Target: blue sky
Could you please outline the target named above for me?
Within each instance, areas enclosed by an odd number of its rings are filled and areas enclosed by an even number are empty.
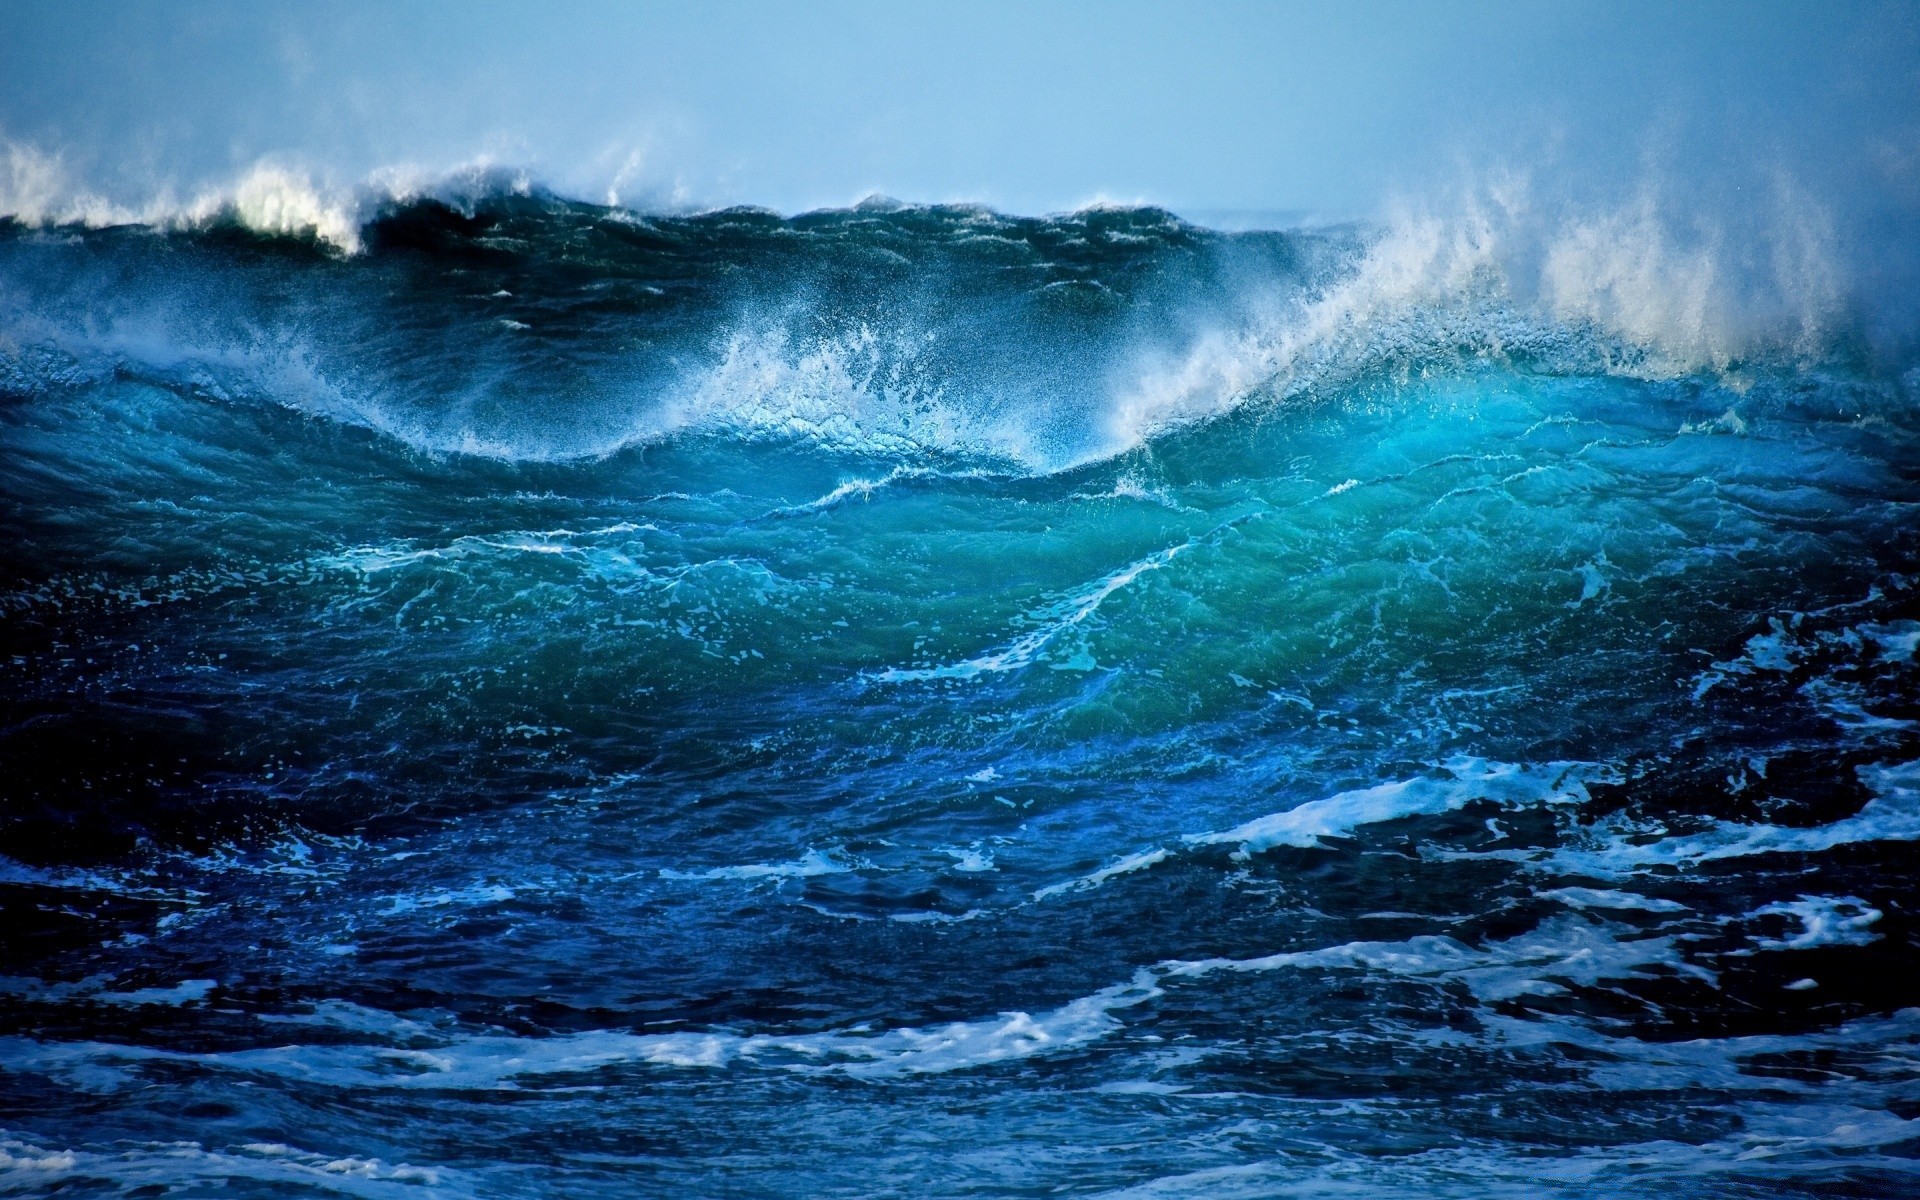
[[[1569,173],[1618,174],[1653,157],[1683,171],[1762,157],[1837,177],[1863,173],[1911,190],[1920,173],[1920,7],[1914,4],[1642,3],[999,3],[407,4],[250,3],[101,4],[11,3],[0,48],[0,136],[55,154],[91,186],[124,196],[166,185],[187,192],[269,157],[340,185],[392,164],[441,169],[478,158],[525,167],[562,191],[641,204],[758,203],[787,210],[845,203],[876,190],[910,200],[977,200],[1015,211],[1056,211],[1099,198],[1164,204],[1185,212],[1362,213],[1463,163],[1553,162]]]

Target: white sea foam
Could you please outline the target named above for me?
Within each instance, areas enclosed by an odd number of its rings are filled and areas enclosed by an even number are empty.
[[[1354,942],[1307,951],[1286,952],[1247,959],[1218,958],[1161,964],[1167,978],[1195,978],[1219,972],[1260,972],[1284,969],[1347,969],[1414,978],[1444,978],[1462,983],[1482,1001],[1504,1000],[1524,995],[1553,995],[1565,990],[1563,983],[1592,988],[1603,980],[1629,977],[1655,966],[1713,982],[1714,974],[1682,959],[1672,937],[1616,939],[1611,925],[1569,916],[1546,921],[1531,932],[1478,948],[1445,936],[1422,936],[1399,942]]]
[[[1811,643],[1803,642],[1780,617],[1774,617],[1769,620],[1770,632],[1751,636],[1745,644],[1743,653],[1734,659],[1715,663],[1696,680],[1693,697],[1696,701],[1732,677],[1765,672],[1783,673],[1791,671],[1796,663],[1815,648]]]
[[[477,906],[500,903],[512,899],[519,893],[516,888],[495,884],[452,889],[438,888],[387,897],[387,906],[379,911],[379,915],[388,916],[435,908]]]
[[[108,978],[95,976],[67,982],[49,982],[30,978],[0,977],[0,995],[25,997],[36,1003],[60,1003],[87,1002],[131,1007],[152,1006],[168,1007],[201,1003],[220,984],[213,979],[189,979],[170,986],[154,986],[121,990],[115,988]]]
[[[1401,338],[1400,329],[1368,329],[1386,315],[1399,316],[1470,290],[1487,269],[1486,231],[1469,224],[1449,229],[1436,219],[1398,221],[1373,242],[1355,270],[1316,292],[1288,298],[1241,327],[1209,330],[1171,362],[1145,364],[1136,381],[1119,394],[1109,418],[1109,440],[1117,448],[1138,444],[1161,429],[1216,415],[1261,393],[1288,395],[1340,366],[1341,345],[1352,348]]]
[[[858,1076],[897,1076],[970,1069],[1068,1049],[1102,1037],[1120,1027],[1113,1013],[1159,995],[1153,972],[1142,970],[1129,980],[1036,1014],[1017,1011],[977,1020],[879,1031],[850,1030],[821,1034],[763,1035],[726,1033],[633,1034],[605,1031],[544,1038],[477,1036],[424,1048],[323,1045],[291,1046],[198,1055],[127,1045],[30,1042],[24,1039],[0,1039],[0,1056],[15,1069],[57,1073],[96,1088],[115,1089],[126,1080],[115,1068],[160,1061],[193,1062],[208,1068],[272,1075],[346,1087],[516,1089],[547,1078],[625,1064],[714,1069],[736,1063],[804,1073],[835,1072]]]
[[[812,501],[781,510],[788,512],[816,511],[834,507],[851,498],[868,499],[877,491],[887,486],[902,476],[903,468],[897,468],[878,480],[854,479],[843,482],[825,494]]]
[[[168,899],[188,903],[197,902],[204,894],[190,889],[167,889],[145,886],[105,872],[69,867],[37,867],[24,864],[0,854],[0,883],[59,890],[92,891],[156,899]]]
[[[831,509],[852,500],[869,500],[876,493],[902,480],[917,479],[965,479],[990,477],[988,472],[973,470],[949,471],[904,465],[895,467],[877,479],[857,478],[846,480],[815,500],[776,509],[775,514],[796,516]]]
[[[312,237],[350,253],[360,249],[360,202],[350,193],[327,192],[307,175],[273,162],[259,162],[226,187],[205,190],[183,200],[164,190],[139,205],[119,203],[74,182],[62,158],[21,143],[6,143],[0,158],[0,214],[30,225],[81,225],[94,228],[137,224],[168,228],[202,227],[225,217],[259,233]]]
[[[341,570],[371,576],[406,567],[436,564],[453,564],[465,559],[520,554],[566,556],[594,566],[603,574],[651,574],[625,555],[602,546],[596,539],[652,531],[655,526],[620,521],[609,526],[580,530],[507,531],[495,534],[461,536],[441,546],[423,546],[411,541],[352,546],[308,560],[307,565],[319,570]]]
[[[688,373],[634,428],[625,441],[651,441],[683,431],[722,431],[745,438],[796,438],[855,452],[909,456],[930,453],[964,453],[1034,466],[1048,457],[1015,422],[1012,406],[980,414],[949,395],[944,381],[923,366],[926,333],[916,329],[884,331],[865,324],[836,335],[804,337],[793,332],[793,319],[780,315],[743,314],[720,347],[717,359]]]
[[[1680,913],[1692,911],[1688,906],[1674,901],[1614,890],[1573,886],[1535,892],[1538,898],[1556,900],[1571,907],[1586,909],[1634,910],[1661,913]]]
[[[95,227],[133,223],[138,217],[94,192],[75,186],[60,154],[50,154],[31,144],[7,141],[0,145],[0,213],[30,225],[79,224]]]
[[[1039,625],[1000,646],[961,662],[926,668],[887,668],[868,677],[886,683],[971,679],[983,675],[1023,669],[1045,658],[1054,641],[1091,618],[1108,598],[1149,571],[1160,570],[1197,543],[1189,540],[1131,562],[1084,588],[1029,615]]]
[[[316,179],[312,171],[269,158],[256,162],[226,184],[199,187],[184,196],[164,184],[137,202],[111,198],[77,179],[62,155],[48,152],[33,144],[0,139],[0,216],[37,226],[81,225],[92,229],[135,224],[167,229],[203,228],[224,219],[261,234],[312,238],[350,255],[362,250],[362,226],[384,204],[430,198],[461,200],[486,191],[530,191],[532,181],[523,173],[503,172],[485,158],[438,170],[414,165],[387,166],[354,183],[342,184]]]
[[[1580,207],[1537,203],[1524,177],[1495,175],[1440,204],[1401,205],[1372,236],[1354,268],[1307,292],[1274,296],[1255,316],[1208,329],[1172,358],[1147,358],[1116,394],[1106,429],[1111,449],[1130,447],[1170,427],[1218,415],[1257,398],[1286,399],[1387,363],[1411,365],[1462,355],[1497,360],[1517,351],[1565,360],[1569,366],[1663,377],[1725,367],[1752,354],[1780,352],[1803,357],[1819,354],[1845,305],[1833,221],[1820,205],[1786,179],[1776,179],[1769,202],[1710,227],[1703,212],[1649,184],[1623,204]]]
[[[1468,857],[1507,859],[1559,874],[1576,874],[1599,878],[1617,878],[1654,870],[1686,870],[1705,863],[1768,854],[1821,852],[1839,846],[1866,842],[1920,840],[1920,762],[1860,768],[1859,776],[1875,796],[1853,816],[1812,828],[1715,821],[1693,832],[1648,839],[1643,831],[1600,822],[1576,844],[1548,851],[1498,850],[1476,852]]]
[[[1067,1050],[1106,1037],[1121,1027],[1117,1013],[1158,997],[1166,986],[1211,976],[1290,970],[1331,970],[1460,983],[1484,1002],[1558,993],[1570,986],[1590,987],[1657,969],[1713,981],[1713,974],[1682,959],[1672,937],[1615,938],[1616,925],[1567,915],[1511,939],[1476,947],[1445,936],[1422,936],[1399,942],[1354,942],[1243,959],[1170,960],[1137,970],[1130,979],[1038,1013],[1012,1011],[985,1018],[919,1027],[781,1035],[721,1031],[651,1034],[600,1031],[550,1037],[454,1036],[414,1022],[388,1030],[361,1009],[341,1009],[346,1026],[406,1040],[407,1046],[316,1044],[197,1054],[124,1044],[35,1042],[24,1038],[0,1039],[0,1056],[12,1069],[53,1075],[82,1090],[113,1092],[137,1078],[127,1070],[148,1062],[192,1062],[204,1068],[276,1076],[333,1086],[414,1089],[521,1089],[620,1064],[709,1070],[736,1064],[774,1070],[871,1076],[900,1076],[970,1069]],[[309,1019],[339,1026],[332,1009]]]
[[[1452,812],[1479,799],[1510,807],[1576,805],[1589,799],[1586,782],[1615,779],[1615,772],[1595,764],[1566,762],[1526,765],[1460,757],[1435,768],[1442,774],[1393,782],[1340,793],[1248,821],[1229,830],[1186,835],[1182,840],[1188,846],[1237,845],[1233,858],[1242,859],[1281,846],[1312,848],[1328,837],[1349,837],[1362,826],[1414,816]],[[1035,901],[1101,886],[1111,879],[1155,866],[1171,857],[1172,850],[1161,848],[1130,855],[1086,875],[1035,890]],[[1659,912],[1687,911],[1684,905],[1625,893],[1584,888],[1568,888],[1542,894],[1578,908],[1636,908]]]
[[[1884,623],[1866,623],[1856,627],[1857,632],[1875,646],[1881,659],[1888,662],[1908,663],[1914,661],[1916,652],[1920,650],[1920,621],[1903,620]]]
[[[1802,896],[1796,900],[1776,902],[1755,910],[1750,917],[1779,915],[1789,917],[1800,924],[1800,932],[1787,937],[1758,939],[1757,944],[1764,948],[1802,950],[1825,946],[1862,946],[1880,940],[1881,936],[1870,928],[1882,918],[1882,912],[1856,897]]]
[[[1842,668],[1817,671],[1796,688],[1813,706],[1844,729],[1867,738],[1916,727],[1913,720],[1873,710],[1886,705],[1849,677],[1848,668],[1863,668],[1883,676],[1889,666],[1897,670],[1913,660],[1914,649],[1920,646],[1920,622],[1906,620],[1831,628],[1807,623],[1808,613],[1769,617],[1769,631],[1749,637],[1742,653],[1729,660],[1714,662],[1694,680],[1693,696],[1697,701],[1716,689],[1744,678],[1767,674],[1788,675],[1804,666],[1837,657]],[[1868,599],[1879,598],[1877,588]]]
[[[195,1142],[114,1142],[111,1149],[81,1148],[54,1150],[11,1138],[0,1138],[0,1171],[7,1174],[6,1184],[34,1187],[97,1186],[103,1180],[115,1181],[125,1191],[166,1191],[182,1185],[225,1189],[237,1178],[290,1189],[372,1197],[449,1195],[439,1187],[449,1179],[445,1171],[367,1157],[321,1154],[280,1143],[254,1142],[214,1149]]]
[[[1033,899],[1040,900],[1067,892],[1094,889],[1115,877],[1147,869],[1164,861],[1169,857],[1171,851],[1161,848],[1124,857],[1102,868],[1075,879],[1043,887],[1033,892]]]
[[[941,852],[954,860],[953,870],[963,873],[983,873],[997,870],[991,851],[983,850],[976,845],[962,848],[950,847],[942,848]]]
[[[831,852],[809,849],[798,860],[776,863],[758,863],[717,867],[692,872],[666,868],[659,871],[660,878],[682,880],[754,880],[800,878],[849,873],[864,865]]]
[[[46,1150],[40,1147],[10,1139],[0,1140],[0,1170],[45,1173],[65,1173],[78,1164],[78,1157],[71,1152]]]
[[[1659,1139],[1584,1147],[1557,1154],[1506,1151],[1475,1142],[1409,1154],[1361,1154],[1336,1143],[1311,1146],[1308,1152],[1174,1174],[1096,1194],[1098,1200],[1177,1200],[1186,1196],[1213,1200],[1267,1200],[1272,1197],[1419,1197],[1423,1200],[1587,1200],[1594,1196],[1723,1195],[1716,1183],[1730,1176],[1743,1181],[1735,1187],[1756,1194],[1761,1180],[1778,1179],[1782,1191],[1803,1191],[1831,1178],[1838,1187],[1870,1170],[1894,1178],[1910,1176],[1913,1168],[1902,1147],[1920,1133],[1920,1119],[1903,1119],[1879,1104],[1873,1091],[1782,1106],[1763,1097],[1725,1102],[1723,1111],[1735,1131],[1706,1141]],[[1755,1092],[1757,1080],[1743,1079],[1739,1094]]]
[[[1539,765],[1519,765],[1463,757],[1443,764],[1444,776],[1403,780],[1345,792],[1252,820],[1227,831],[1187,835],[1189,845],[1238,844],[1237,858],[1283,846],[1311,848],[1323,838],[1350,836],[1359,826],[1414,816],[1452,812],[1475,800],[1486,799],[1504,805],[1573,804],[1588,800],[1585,780],[1604,778],[1606,773],[1592,764],[1558,762]]]

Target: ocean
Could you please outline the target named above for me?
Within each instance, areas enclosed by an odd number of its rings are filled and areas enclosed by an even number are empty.
[[[1920,370],[1863,332],[1806,247],[1681,245],[1628,213],[1520,244],[1495,214],[1219,233],[1155,208],[1101,207],[1047,218],[872,200],[846,210],[648,215],[501,184],[394,200],[304,235],[244,217],[108,226],[0,224],[0,1193],[54,1196],[670,1197],[1887,1196],[1920,1192],[1920,925]]]

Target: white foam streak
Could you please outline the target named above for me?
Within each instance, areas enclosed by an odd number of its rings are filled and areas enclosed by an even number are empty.
[[[1399,942],[1354,942],[1308,951],[1287,952],[1249,959],[1218,958],[1161,964],[1168,977],[1195,978],[1219,972],[1261,972],[1284,969],[1347,969],[1412,978],[1443,978],[1463,983],[1481,1001],[1507,1000],[1524,995],[1553,995],[1565,990],[1562,982],[1592,988],[1605,980],[1629,977],[1655,965],[1714,983],[1715,975],[1679,957],[1673,937],[1616,940],[1604,924],[1568,917],[1547,921],[1528,933],[1478,949],[1446,936],[1422,936]]]
[[[1081,591],[1033,614],[1043,625],[1018,636],[1002,646],[962,662],[929,668],[888,668],[869,677],[881,682],[908,682],[950,679],[965,679],[1024,668],[1043,658],[1052,642],[1092,617],[1106,599],[1148,571],[1161,569],[1195,543],[1187,541],[1126,565]]]
[[[1171,853],[1163,848],[1124,857],[1104,867],[1076,879],[1040,888],[1033,893],[1033,899],[1040,900],[1071,891],[1090,890],[1099,887],[1112,878],[1149,868],[1166,860]]]
[[[1086,1044],[1120,1027],[1112,1012],[1159,996],[1152,972],[1143,970],[1130,979],[1038,1014],[1016,1011],[985,1019],[873,1032],[858,1030],[784,1036],[711,1033],[637,1034],[603,1031],[548,1038],[474,1037],[432,1047],[402,1049],[374,1046],[302,1045],[198,1055],[126,1045],[32,1043],[19,1038],[0,1042],[0,1054],[13,1068],[59,1072],[110,1090],[123,1080],[115,1066],[160,1061],[192,1062],[210,1068],[271,1075],[345,1087],[514,1090],[550,1078],[624,1065],[709,1069],[739,1063],[771,1069],[878,1077],[946,1072],[1017,1060]]]
[[[1588,799],[1584,779],[1601,777],[1602,771],[1587,763],[1558,763],[1530,766],[1459,757],[1443,765],[1449,777],[1415,778],[1349,791],[1255,819],[1227,831],[1188,835],[1185,840],[1191,845],[1238,844],[1237,858],[1283,846],[1311,848],[1325,838],[1350,836],[1359,826],[1419,815],[1436,815],[1458,809],[1475,800],[1486,799],[1506,806],[1579,803]]]
[[[1477,948],[1445,936],[1422,936],[1399,942],[1356,942],[1245,959],[1168,960],[1136,970],[1131,978],[1037,1014],[1012,1010],[990,1018],[872,1031],[863,1027],[813,1034],[743,1034],[725,1031],[651,1034],[599,1031],[543,1038],[485,1035],[433,1041],[429,1027],[412,1024],[396,1030],[414,1044],[406,1046],[310,1044],[199,1054],[109,1043],[41,1043],[22,1038],[0,1039],[0,1057],[14,1069],[59,1076],[82,1090],[110,1092],[137,1081],[141,1064],[188,1061],[200,1067],[353,1088],[518,1090],[562,1083],[569,1077],[625,1065],[717,1070],[734,1064],[807,1074],[836,1073],[860,1077],[898,1077],[978,1068],[1071,1049],[1104,1038],[1122,1027],[1116,1012],[1154,1000],[1167,984],[1215,975],[1292,970],[1349,970],[1411,979],[1458,982],[1484,1002],[1558,993],[1570,986],[1593,987],[1655,968],[1714,982],[1713,974],[1680,958],[1673,937],[1615,939],[1610,924],[1569,916],[1543,923],[1528,933]],[[347,1011],[348,1026],[374,1029],[358,1011]]]
[[[1682,913],[1691,911],[1687,906],[1678,902],[1608,889],[1599,889],[1577,886],[1571,886],[1535,892],[1536,898],[1555,900],[1574,908],[1589,909],[1630,910],[1663,913]]]
[[[442,1190],[443,1171],[365,1157],[318,1154],[279,1143],[255,1142],[213,1150],[194,1142],[116,1143],[111,1151],[87,1149],[50,1150],[24,1141],[0,1138],[0,1166],[8,1192],[18,1186],[58,1188],[72,1185],[92,1190],[108,1179],[119,1184],[121,1192],[166,1192],[183,1185],[225,1190],[238,1178],[302,1193],[310,1191],[372,1197],[395,1196],[432,1197],[471,1193],[471,1189]]]
[[[1618,830],[1603,829],[1604,843],[1547,852],[1481,852],[1480,857],[1516,859],[1564,874],[1582,874],[1597,878],[1614,878],[1660,869],[1686,870],[1705,863],[1766,854],[1822,852],[1838,846],[1877,841],[1920,841],[1920,762],[1860,769],[1860,777],[1876,794],[1856,815],[1819,827],[1807,828],[1717,821],[1698,831],[1644,842]]]
[[[494,535],[465,535],[441,546],[421,546],[411,542],[359,545],[309,559],[306,565],[318,570],[340,570],[368,577],[413,566],[442,564],[451,565],[470,558],[484,559],[521,554],[561,557],[585,563],[612,577],[623,576],[652,577],[652,573],[618,550],[597,544],[593,539],[652,531],[654,526],[619,521],[606,527],[582,530],[509,531]]]
[[[703,871],[686,872],[674,869],[660,869],[659,876],[665,879],[711,881],[720,880],[753,881],[769,879],[808,878],[824,875],[848,873],[856,869],[856,864],[818,850],[809,850],[797,860],[779,863],[758,863],[711,868]]]
[[[842,482],[825,494],[811,501],[774,509],[775,515],[796,516],[833,509],[852,499],[870,500],[874,494],[902,480],[931,478],[936,479],[963,479],[992,477],[990,472],[974,470],[948,471],[903,465],[895,467],[878,479],[856,478]]]

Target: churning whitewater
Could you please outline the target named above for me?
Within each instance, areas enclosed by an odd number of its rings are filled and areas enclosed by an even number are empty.
[[[0,229],[0,1193],[133,1196],[1613,1196],[1894,1195],[1920,1187],[1920,966],[1913,901],[1920,865],[1920,372],[1846,291],[1831,229],[1793,204],[1743,237],[1683,237],[1652,201],[1552,222],[1494,194],[1380,225],[1221,234],[1150,208],[1096,208],[1046,219],[881,201],[789,217],[751,208],[663,217],[565,200],[510,178],[375,196],[348,212],[260,177],[168,215],[45,201]]]

